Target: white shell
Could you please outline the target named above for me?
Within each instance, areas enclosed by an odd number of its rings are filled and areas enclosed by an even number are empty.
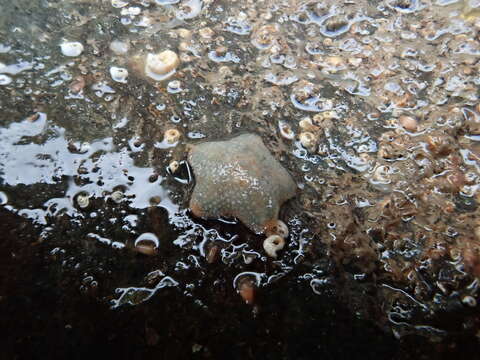
[[[176,69],[180,63],[178,55],[174,52],[170,50],[166,50],[162,52],[157,54],[148,54],[146,59],[145,70],[146,75],[158,81],[166,79],[175,73]]]
[[[140,14],[141,12],[141,8],[137,7],[129,7],[127,10],[128,15],[135,16]]]
[[[265,251],[269,257],[276,258],[277,256],[277,251],[278,251],[284,248],[285,242],[284,238],[278,235],[271,235],[265,239],[263,243],[263,247]]]
[[[74,57],[78,56],[83,52],[84,48],[82,44],[78,42],[65,42],[61,44],[60,44],[62,55],[70,57]]]
[[[160,5],[170,5],[178,3],[181,0],[155,0],[156,3]]]
[[[127,83],[128,71],[127,69],[113,66],[110,69],[110,74],[111,76],[114,81],[122,83]]]

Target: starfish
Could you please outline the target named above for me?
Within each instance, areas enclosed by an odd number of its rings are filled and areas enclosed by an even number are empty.
[[[281,204],[296,194],[296,185],[290,174],[270,153],[259,136],[252,134],[243,134],[226,141],[205,142],[192,147],[188,155],[188,160],[193,169],[196,183],[190,202],[190,208],[195,216],[204,218],[235,217],[256,233],[264,232],[277,223],[279,211]]]

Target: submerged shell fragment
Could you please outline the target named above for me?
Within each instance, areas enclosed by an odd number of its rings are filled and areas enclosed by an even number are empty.
[[[280,120],[278,124],[279,131],[281,136],[286,139],[289,140],[293,140],[295,137],[295,133],[287,122]]]
[[[110,196],[112,200],[116,203],[120,203],[124,198],[124,193],[121,191],[117,190],[113,192],[112,193]]]
[[[175,172],[179,169],[180,165],[178,161],[174,160],[175,161],[170,162],[168,166],[168,170],[170,171],[171,174],[177,173]]]
[[[300,132],[299,138],[300,142],[304,148],[311,150],[313,150],[315,148],[317,141],[315,136],[313,133],[306,131],[301,133]]]
[[[198,31],[201,38],[202,37],[204,39],[212,39],[215,34],[215,32],[209,27],[204,27],[206,28],[202,28]]]
[[[178,93],[182,91],[181,82],[178,80],[172,80],[174,81],[170,81],[167,86],[167,91],[172,94],[174,94]]]

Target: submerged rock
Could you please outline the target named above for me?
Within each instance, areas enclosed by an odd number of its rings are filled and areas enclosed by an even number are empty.
[[[196,184],[190,202],[190,207],[195,216],[207,218],[214,218],[222,216],[236,217],[254,232],[260,233],[277,224],[278,215],[281,204],[295,195],[296,185],[291,176],[270,153],[259,136],[252,134],[244,134],[227,141],[206,142],[193,147],[188,156],[191,165],[196,179]]]

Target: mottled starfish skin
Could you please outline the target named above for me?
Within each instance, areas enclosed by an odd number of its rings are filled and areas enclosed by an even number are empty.
[[[296,194],[296,185],[291,176],[270,153],[259,136],[251,134],[244,134],[227,141],[207,142],[193,146],[188,156],[189,162],[193,169],[196,183],[190,202],[190,207],[195,216],[206,218],[217,218],[221,216],[235,217],[241,221],[254,232],[260,233],[277,220],[281,204]]]

